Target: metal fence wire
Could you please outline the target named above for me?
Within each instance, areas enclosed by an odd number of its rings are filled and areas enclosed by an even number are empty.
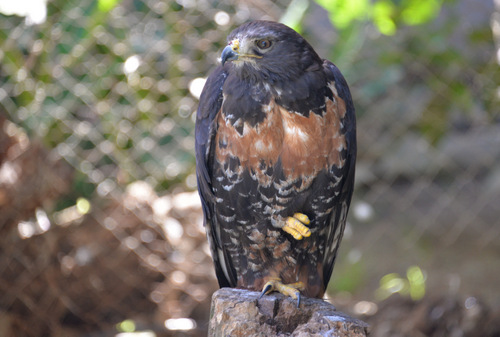
[[[252,18],[278,20],[300,2],[310,5],[301,22],[302,32],[320,54],[337,64],[349,82],[357,110],[359,153],[354,197],[345,237],[328,293],[342,309],[369,319],[385,306],[378,304],[390,296],[414,303],[444,295],[456,298],[459,307],[469,309],[481,301],[494,308],[500,307],[498,260],[500,253],[500,52],[500,8],[489,1],[460,0],[445,2],[437,19],[421,26],[402,26],[394,36],[380,35],[371,23],[359,22],[343,33],[333,28],[324,9],[309,1],[228,0],[126,1],[72,1],[48,0],[46,19],[8,15],[0,3],[0,8],[0,84],[0,336],[113,336],[120,332],[148,330],[155,336],[200,336],[206,333],[211,294],[217,287],[203,227],[194,171],[194,119],[200,91],[211,69],[215,67],[229,31]]]

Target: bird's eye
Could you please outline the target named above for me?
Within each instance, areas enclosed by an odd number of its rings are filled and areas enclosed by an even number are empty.
[[[256,43],[257,47],[261,49],[268,49],[271,45],[272,44],[270,40],[266,39],[260,39],[262,40],[257,40]]]

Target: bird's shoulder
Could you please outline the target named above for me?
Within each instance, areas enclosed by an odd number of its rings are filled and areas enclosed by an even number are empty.
[[[213,118],[220,108],[222,101],[222,91],[223,85],[226,80],[228,76],[228,70],[221,66],[218,66],[208,77],[206,81],[203,89],[201,94],[197,114],[197,120],[205,119],[211,117]]]
[[[208,204],[212,202],[213,196],[211,184],[210,170],[208,166],[207,156],[209,152],[211,144],[211,139],[214,135],[214,121],[222,105],[223,97],[222,89],[228,75],[227,71],[223,66],[219,66],[208,76],[201,94],[196,117],[195,132],[195,143],[196,171],[199,192],[204,212],[207,217],[211,218],[211,212]]]

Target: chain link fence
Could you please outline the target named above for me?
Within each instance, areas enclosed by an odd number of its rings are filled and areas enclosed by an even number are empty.
[[[0,15],[0,336],[109,336],[132,331],[149,331],[152,336],[200,336],[205,334],[211,294],[217,287],[204,232],[194,170],[194,114],[203,80],[214,66],[230,30],[249,19],[279,19],[299,1],[214,1],[192,0],[162,1],[53,1],[46,2],[47,18]],[[445,294],[457,299],[459,309],[464,306],[462,298],[496,308],[500,305],[498,262],[500,251],[500,134],[498,30],[499,8],[489,1],[459,0],[445,3],[438,18],[427,25],[403,27],[393,36],[381,36],[370,24],[360,22],[346,32],[333,29],[324,10],[311,2],[301,22],[302,32],[321,55],[337,63],[350,84],[357,110],[359,151],[355,192],[349,223],[329,292],[340,309],[377,318],[377,305],[391,294],[413,303]],[[412,300],[412,275],[423,275],[417,296]]]

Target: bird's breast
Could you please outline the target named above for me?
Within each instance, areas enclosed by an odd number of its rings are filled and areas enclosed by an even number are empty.
[[[345,112],[345,103],[339,98],[333,100],[325,99],[325,105],[323,114],[312,113],[304,114],[297,112],[289,111],[272,100],[266,105],[261,106],[265,118],[259,123],[253,126],[242,118],[234,120],[230,111],[221,110],[218,116],[218,129],[216,137],[216,157],[218,162],[223,165],[236,157],[240,164],[240,169],[247,169],[259,177],[269,176],[269,168],[275,167],[278,162],[286,179],[294,179],[313,176],[322,169],[327,169],[334,165],[340,168],[343,164],[341,151],[346,148],[345,138],[341,130],[341,125]]]

